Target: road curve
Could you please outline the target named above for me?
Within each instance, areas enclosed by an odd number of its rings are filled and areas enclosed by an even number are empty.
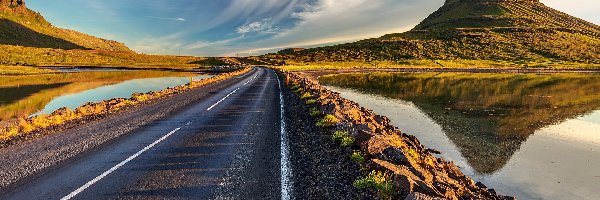
[[[7,183],[0,190],[0,199],[231,199],[281,199],[280,145],[281,111],[277,76],[270,69],[256,68],[245,75],[215,85],[184,93],[99,122],[90,124],[0,150],[0,167],[0,178],[8,178],[16,181]],[[32,172],[21,172],[15,169],[26,166],[33,168]]]

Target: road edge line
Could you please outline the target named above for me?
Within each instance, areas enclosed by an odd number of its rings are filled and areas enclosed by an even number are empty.
[[[281,200],[289,200],[293,199],[291,195],[292,193],[292,183],[291,179],[292,173],[289,157],[289,143],[287,134],[286,130],[285,117],[284,100],[280,78],[277,73],[273,71],[277,78],[279,90],[280,102],[280,117],[281,121],[280,132],[281,137],[280,141],[281,161]]]

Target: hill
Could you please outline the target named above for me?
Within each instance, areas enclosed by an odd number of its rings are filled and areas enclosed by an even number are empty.
[[[26,7],[24,0],[0,0],[0,72],[7,72],[14,73],[15,69],[32,69],[22,67],[9,69],[5,66],[81,66],[154,68],[180,68],[190,69],[202,67],[199,63],[206,58],[188,56],[163,56],[139,54],[131,50],[122,43],[92,36],[72,30],[55,27],[44,18],[41,14]],[[29,73],[27,70],[19,73]]]
[[[24,0],[0,0],[0,44],[25,46],[32,47],[54,48],[61,49],[93,49],[115,51],[132,51],[123,44],[115,41],[99,38],[81,33],[73,30],[63,29],[55,27],[50,23],[40,14],[27,8],[25,4]]]
[[[356,61],[360,62],[383,61],[398,62],[409,59],[450,60],[476,60],[507,61],[515,63],[524,62],[569,62],[589,64],[600,64],[600,26],[577,18],[548,7],[536,0],[446,0],[445,4],[410,31],[403,33],[389,34],[379,38],[363,40],[357,42],[326,47],[316,48],[285,54],[271,54],[264,57],[271,59],[288,60],[299,62],[325,62]]]

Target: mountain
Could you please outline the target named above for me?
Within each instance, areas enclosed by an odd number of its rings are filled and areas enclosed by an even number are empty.
[[[38,13],[27,8],[25,4],[24,0],[0,0],[0,44],[18,46],[60,49],[87,49],[113,51],[131,52],[131,50],[123,44],[115,41],[99,38],[81,33],[76,31],[54,27],[52,24],[45,20],[43,16]]]
[[[357,42],[326,47],[316,48],[285,54],[272,54],[265,57],[301,62],[334,61],[359,61],[363,62],[378,61],[399,61],[409,59],[425,59],[454,60],[459,59],[522,62],[566,62],[600,64],[600,26],[569,15],[546,6],[537,0],[446,0],[444,5],[411,30],[404,33],[389,34],[379,38],[363,40]]]
[[[12,66],[80,66],[153,68],[202,69],[200,62],[207,58],[189,56],[168,56],[139,54],[131,50],[122,43],[92,36],[72,30],[59,28],[46,21],[41,14],[27,8],[24,0],[0,0],[0,69],[3,65]]]

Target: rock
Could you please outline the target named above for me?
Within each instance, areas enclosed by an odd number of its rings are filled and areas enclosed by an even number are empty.
[[[404,200],[444,200],[443,198],[433,197],[420,193],[416,192],[412,192],[414,193],[410,193]]]
[[[382,151],[382,152],[380,155],[380,159],[384,160],[389,161],[395,164],[403,164],[407,163],[407,159],[404,155],[400,149],[393,147],[389,147]]]
[[[425,150],[427,153],[434,154],[441,154],[441,152],[435,149],[428,148]]]

